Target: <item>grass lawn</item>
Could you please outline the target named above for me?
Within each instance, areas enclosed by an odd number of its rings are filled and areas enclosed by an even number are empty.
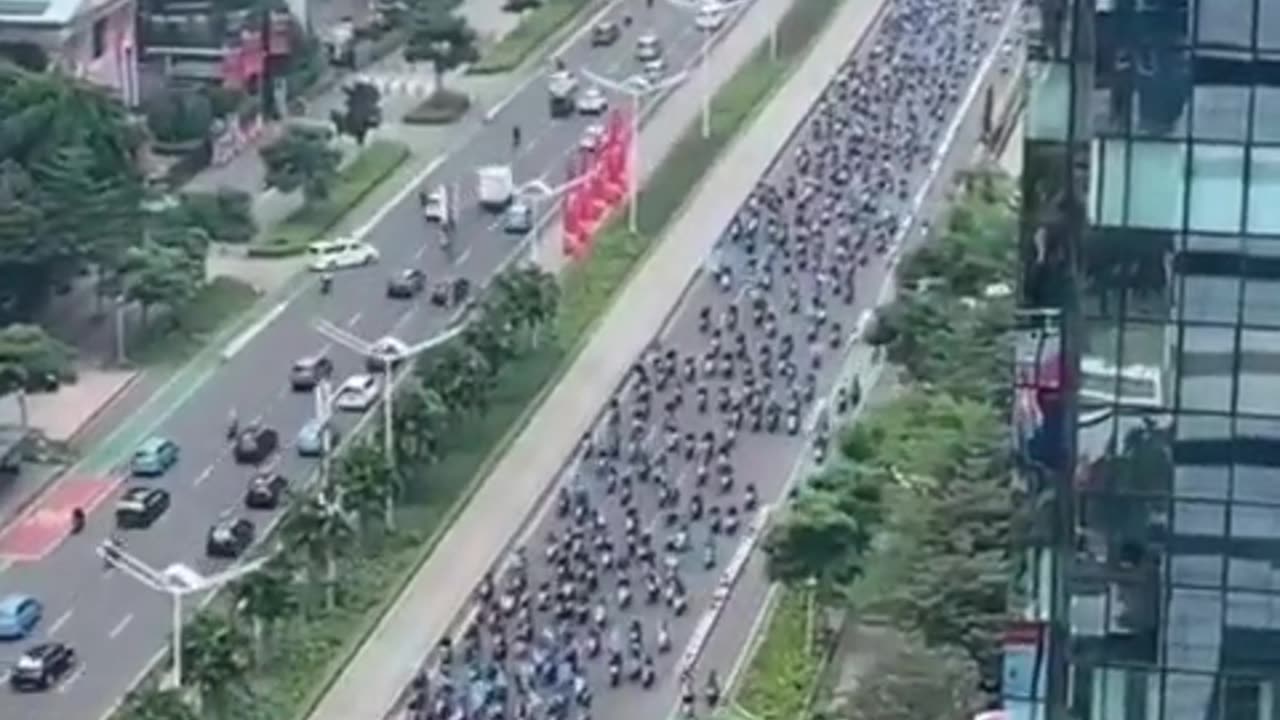
[[[733,699],[747,715],[758,720],[801,720],[804,716],[822,664],[818,645],[813,641],[814,623],[809,595],[803,591],[783,590],[779,594],[763,636],[756,648]]]
[[[566,26],[589,4],[589,0],[547,0],[542,7],[527,13],[513,30],[487,49],[483,49],[481,59],[470,67],[469,74],[494,74],[512,71],[521,65],[556,33]]]
[[[394,173],[410,156],[410,149],[403,143],[384,140],[375,140],[364,147],[352,161],[341,170],[331,196],[327,201],[304,206],[296,210],[281,223],[265,232],[262,240],[248,249],[250,257],[285,257],[303,252],[308,244],[320,238],[334,227],[380,184]]]
[[[216,278],[204,287],[188,302],[167,315],[153,320],[128,349],[128,356],[136,364],[146,366],[178,364],[190,358],[206,346],[214,336],[230,327],[255,303],[259,296],[252,286],[233,278],[222,276]]]

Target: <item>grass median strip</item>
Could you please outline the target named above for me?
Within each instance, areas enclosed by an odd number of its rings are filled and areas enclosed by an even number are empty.
[[[441,439],[440,460],[407,488],[398,509],[398,532],[351,549],[340,583],[341,602],[333,609],[319,608],[291,615],[274,629],[278,656],[260,664],[253,674],[244,703],[212,717],[242,717],[251,705],[254,717],[305,720],[479,487],[479,482],[516,437],[586,343],[593,325],[608,311],[611,303],[723,150],[789,74],[790,68],[802,57],[828,16],[843,0],[804,0],[793,7],[780,29],[778,61],[773,60],[765,43],[715,96],[714,136],[704,141],[696,124],[688,128],[643,192],[640,235],[626,232],[625,223],[615,220],[602,231],[590,258],[563,276],[561,301],[551,337],[540,347],[501,370],[485,412],[449,428]]]
[[[554,35],[573,21],[576,15],[590,4],[590,0],[548,0],[542,6],[527,13],[513,30],[482,53],[481,59],[470,67],[468,73],[477,75],[496,74],[515,70],[527,60]]]
[[[319,239],[336,225],[379,185],[393,174],[410,156],[409,148],[402,143],[377,139],[364,147],[352,161],[340,171],[338,179],[329,200],[297,209],[281,223],[269,231],[264,242],[249,247],[248,254],[252,257],[266,258],[291,256],[303,252],[309,243]]]
[[[733,703],[754,720],[797,720],[804,718],[822,665],[822,658],[814,637],[821,610],[813,600],[811,591],[785,589],[779,593],[778,600],[772,609],[763,637],[756,647],[739,686],[735,688]]]

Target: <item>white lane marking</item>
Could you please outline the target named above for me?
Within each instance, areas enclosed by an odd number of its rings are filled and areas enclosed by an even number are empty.
[[[254,337],[264,330],[288,308],[288,300],[277,304],[260,319],[256,321],[239,335],[232,339],[221,353],[222,360],[227,361],[237,354],[240,350],[247,346]]]
[[[211,464],[202,470],[200,474],[196,476],[193,483],[194,487],[198,487],[213,474],[214,466],[215,465]]]
[[[359,321],[362,317],[363,313],[361,311],[357,311],[345,323],[348,328],[353,328]]]
[[[51,624],[47,633],[51,636],[54,635],[69,621],[73,614],[73,609],[68,609]]]
[[[4,558],[0,560],[0,574],[2,574],[11,568],[14,564],[14,560],[11,558]]]
[[[114,639],[120,635],[127,627],[130,624],[134,617],[133,613],[128,613],[116,624],[108,634],[109,638]]]
[[[67,694],[72,686],[85,672],[86,666],[81,659],[73,672],[58,688],[57,692],[60,694]]]
[[[463,252],[452,262],[456,266],[461,266],[470,256],[472,252],[472,248],[469,246],[463,250]]]
[[[426,251],[426,245],[420,245],[413,255],[413,260],[420,260]]]

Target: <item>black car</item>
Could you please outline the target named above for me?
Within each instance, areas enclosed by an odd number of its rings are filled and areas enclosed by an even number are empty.
[[[610,46],[617,42],[621,35],[621,28],[616,22],[610,21],[602,21],[592,28],[591,41],[592,47],[605,47]]]
[[[250,520],[243,518],[228,518],[213,525],[208,532],[206,543],[206,553],[209,557],[234,559],[240,557],[253,542],[256,530],[254,525]]]
[[[301,358],[294,362],[290,371],[290,381],[292,389],[296,391],[312,391],[318,383],[330,377],[333,371],[333,363],[326,355],[322,354]]]
[[[240,432],[235,441],[234,454],[235,461],[240,464],[258,464],[263,462],[275,452],[279,443],[278,433],[274,429],[263,427],[251,427]]]
[[[115,512],[117,528],[126,529],[144,529],[149,527],[169,508],[171,500],[169,492],[161,488],[145,486],[137,486],[127,489],[117,502]]]
[[[73,669],[76,663],[75,651],[69,646],[59,642],[46,642],[31,647],[15,663],[9,677],[11,688],[20,691],[37,691],[46,690]]]
[[[426,285],[426,276],[424,272],[413,267],[402,271],[389,280],[387,286],[387,296],[392,298],[405,299],[412,299],[422,292]]]
[[[438,282],[433,288],[431,298],[432,304],[441,307],[457,306],[463,304],[469,297],[471,288],[470,281],[464,277]]]
[[[279,507],[288,486],[288,481],[283,475],[273,472],[255,474],[249,483],[244,499],[246,507],[253,509],[273,510]]]

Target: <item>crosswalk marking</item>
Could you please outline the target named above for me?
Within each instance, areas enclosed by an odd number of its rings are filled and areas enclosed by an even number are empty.
[[[434,80],[419,74],[379,74],[364,74],[357,76],[356,81],[370,84],[377,88],[383,96],[396,95],[404,96],[423,97],[429,96],[434,89]]]

